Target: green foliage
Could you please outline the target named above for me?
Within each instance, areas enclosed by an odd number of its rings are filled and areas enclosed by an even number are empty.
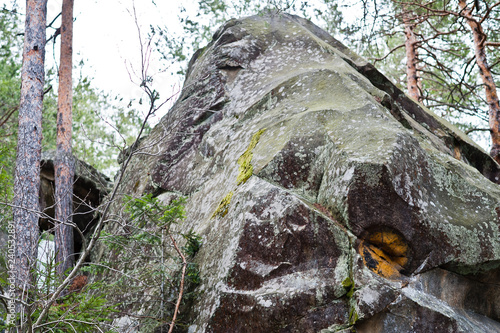
[[[12,197],[13,180],[11,166],[9,162],[12,157],[12,150],[8,147],[0,147],[0,200],[8,202]]]
[[[50,309],[47,317],[44,322],[52,324],[44,326],[45,329],[54,332],[62,333],[65,332],[90,332],[106,323],[112,322],[111,315],[117,312],[116,305],[111,305],[106,301],[106,294],[94,295],[90,292],[95,289],[102,290],[104,286],[99,283],[94,283],[87,286],[83,291],[71,293],[60,299]],[[33,315],[33,322],[41,312],[37,308]]]
[[[162,245],[161,229],[169,231],[171,225],[177,223],[185,217],[185,212],[184,208],[185,198],[181,198],[174,200],[168,205],[163,204],[158,198],[152,196],[152,194],[148,194],[138,198],[134,198],[130,196],[125,196],[126,205],[125,206],[125,211],[130,214],[132,224],[127,227],[128,233],[120,235],[113,235],[103,231],[103,240],[108,247],[113,250],[119,251],[130,245],[131,241],[135,246],[148,245]]]
[[[46,318],[42,321],[43,327],[42,332],[92,332],[97,331],[116,332],[108,329],[109,325],[112,320],[112,315],[116,313],[119,304],[112,304],[106,300],[109,298],[109,286],[100,281],[85,284],[80,290],[74,290],[69,292],[64,296],[59,298],[50,308]],[[47,258],[47,262],[39,261],[37,269],[34,273],[37,277],[36,283],[35,298],[38,302],[32,304],[30,308],[31,312],[31,321],[35,322],[41,313],[42,309],[41,305],[52,296],[52,293],[60,282],[55,269],[55,259],[53,253]],[[98,274],[92,267],[88,266],[81,270],[90,278]],[[0,285],[3,286],[7,285],[6,276],[0,275]],[[51,240],[53,236],[45,232],[40,239]],[[0,331],[6,327],[2,320],[2,316],[0,316]],[[0,310],[0,314],[4,311]]]
[[[20,81],[22,46],[22,40],[19,35],[20,31],[18,23],[19,19],[18,15],[14,12],[10,12],[4,7],[0,12],[0,100],[0,124],[11,111],[16,109],[19,102],[20,94]]]
[[[182,222],[186,215],[184,206],[185,198],[173,198],[166,204],[150,193],[137,198],[128,196],[124,198],[124,211],[128,218],[121,222],[122,229],[103,233],[101,240],[113,251],[108,260],[99,262],[101,266],[121,271],[122,275],[112,274],[111,290],[114,295],[131,294],[138,293],[142,296],[145,288],[151,290],[152,286],[160,290],[160,294],[148,294],[148,300],[154,304],[147,307],[153,309],[160,309],[160,312],[146,313],[145,318],[150,317],[141,321],[141,327],[150,327],[151,330],[160,324],[170,321],[174,310],[172,306],[176,301],[178,296],[184,262],[176,249],[178,249],[187,260],[186,271],[184,278],[184,286],[183,304],[192,301],[195,296],[194,289],[200,282],[200,277],[197,265],[191,261],[202,245],[201,237],[191,230],[185,233],[178,233],[175,226]],[[107,269],[100,269],[102,276],[106,275]]]
[[[19,18],[15,12],[10,12],[4,7],[0,12],[0,200],[9,202],[12,197],[14,161],[15,161],[17,133],[17,112],[20,95],[20,82],[22,46],[22,40],[18,35],[20,31],[18,24]],[[10,210],[5,208],[0,208],[0,221],[3,221],[5,217],[9,215]]]
[[[159,199],[151,194],[147,194],[139,198],[133,198],[129,196],[125,196],[126,201],[127,199],[126,209],[130,214],[130,218],[140,227],[144,227],[146,223],[150,221],[154,223],[158,226],[169,230],[171,224],[176,223],[180,220],[185,218],[185,212],[184,208],[185,198],[182,197],[174,200],[168,205],[163,204]]]
[[[187,241],[186,245],[182,247],[183,250],[185,254],[189,257],[194,257],[194,256],[199,250],[202,244],[202,240],[201,236],[197,235],[192,229],[188,233],[184,234],[182,234],[183,238]]]

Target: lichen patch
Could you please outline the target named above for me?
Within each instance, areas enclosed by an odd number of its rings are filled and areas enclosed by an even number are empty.
[[[228,213],[229,205],[231,201],[232,195],[233,197],[233,192],[231,191],[222,199],[217,208],[214,212],[211,218],[218,217],[223,217]]]
[[[239,172],[237,178],[237,185],[239,185],[246,182],[253,172],[253,166],[251,163],[253,155],[253,150],[256,146],[260,139],[260,136],[264,133],[266,129],[265,128],[258,131],[258,132],[253,135],[248,147],[244,153],[240,157],[237,161],[239,165]]]

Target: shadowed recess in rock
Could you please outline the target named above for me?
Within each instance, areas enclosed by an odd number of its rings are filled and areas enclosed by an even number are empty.
[[[387,228],[382,228],[384,229],[371,232],[359,243],[358,251],[363,259],[363,263],[372,271],[381,276],[387,278],[397,278],[404,274],[410,260],[410,250],[409,246],[401,234],[394,230]]]

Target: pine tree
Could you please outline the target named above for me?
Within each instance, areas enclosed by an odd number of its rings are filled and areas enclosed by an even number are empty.
[[[30,270],[35,266],[37,255],[37,249],[39,234],[38,220],[41,147],[42,133],[42,116],[45,51],[46,34],[45,30],[47,6],[46,0],[27,0],[25,34],[24,38],[21,94],[19,112],[18,143],[14,185],[13,216],[16,232],[14,279],[18,298],[26,299],[33,288],[33,281]],[[16,308],[22,308],[19,303]]]
[[[488,36],[483,29],[482,22],[487,19],[490,12],[490,8],[485,15],[478,18],[473,16],[472,8],[468,7],[464,0],[459,0],[459,6],[461,10],[459,13],[460,16],[464,17],[471,30],[473,37],[474,50],[476,63],[479,69],[479,73],[484,86],[485,94],[489,112],[489,124],[492,144],[490,155],[500,164],[500,105],[497,90],[493,76],[492,69],[488,63],[486,48]]]
[[[72,139],[72,50],[73,28],[73,0],[63,0],[62,9],[61,44],[59,75],[58,104],[57,127],[57,144],[56,157],[54,165],[55,179],[55,200],[56,204],[55,215],[56,222],[55,239],[56,260],[58,264],[57,269],[59,275],[63,280],[65,271],[73,267],[74,262],[72,217],[73,211],[73,183],[75,170],[75,162],[72,153],[71,141]]]

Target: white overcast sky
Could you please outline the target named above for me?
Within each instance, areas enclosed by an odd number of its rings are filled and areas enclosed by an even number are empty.
[[[73,39],[74,64],[81,60],[85,62],[83,75],[91,77],[93,86],[113,95],[119,95],[124,98],[124,103],[133,98],[138,99],[142,94],[133,71],[140,71],[141,65],[141,54],[137,28],[134,17],[133,10],[134,6],[143,38],[146,38],[150,25],[161,25],[173,30],[180,32],[181,27],[176,16],[180,13],[180,1],[174,0],[107,0],[75,0],[74,9],[74,34]],[[171,75],[171,71],[156,59],[157,55],[153,53],[151,57],[149,74],[154,74],[155,86],[161,88],[160,93],[164,96],[177,92],[182,84],[179,77],[175,75]],[[49,67],[59,60],[58,50],[61,44],[49,42],[46,47],[46,61]],[[48,0],[47,24],[51,22],[61,10],[62,0]],[[22,0],[0,0],[0,5],[6,4],[8,9],[17,4],[19,12],[24,14],[26,1]],[[60,26],[60,18],[52,26],[56,28]],[[48,36],[54,31],[49,29]],[[80,73],[74,73],[75,78]]]
[[[74,11],[75,20],[74,27],[74,43],[75,61],[82,59],[86,62],[86,74],[94,78],[93,83],[96,87],[115,95],[119,94],[126,100],[141,97],[141,90],[138,86],[137,72],[141,69],[141,55],[138,29],[135,23],[134,12],[134,6],[143,41],[144,41],[151,25],[165,25],[170,29],[181,30],[177,17],[180,10],[179,6],[180,2],[175,0],[162,0],[156,1],[156,7],[151,0],[76,0]],[[164,97],[179,90],[182,83],[177,76],[172,76],[169,68],[162,68],[160,63],[155,58],[156,54],[153,52],[148,73],[156,75],[154,84]],[[49,0],[48,12],[49,17],[53,17],[60,11],[62,0]]]
[[[140,46],[137,28],[134,20],[132,0],[76,0],[74,11],[75,20],[74,27],[74,43],[75,61],[82,59],[86,62],[90,75],[94,77],[94,82],[96,86],[102,89],[123,95],[128,94],[135,97],[140,90],[136,83],[131,82],[130,76],[136,80],[132,70],[140,70]],[[160,24],[171,25],[173,29],[181,29],[177,22],[178,6],[179,2],[174,0],[158,0],[156,8],[150,0],[136,0],[135,4],[137,19],[141,29],[143,38],[145,38],[151,24],[155,25]],[[49,0],[49,16],[53,17],[60,11],[62,0]],[[163,76],[156,75],[156,83],[170,85],[178,82],[164,82],[167,78],[167,71]],[[155,67],[156,62],[153,55],[151,73],[167,69]]]

